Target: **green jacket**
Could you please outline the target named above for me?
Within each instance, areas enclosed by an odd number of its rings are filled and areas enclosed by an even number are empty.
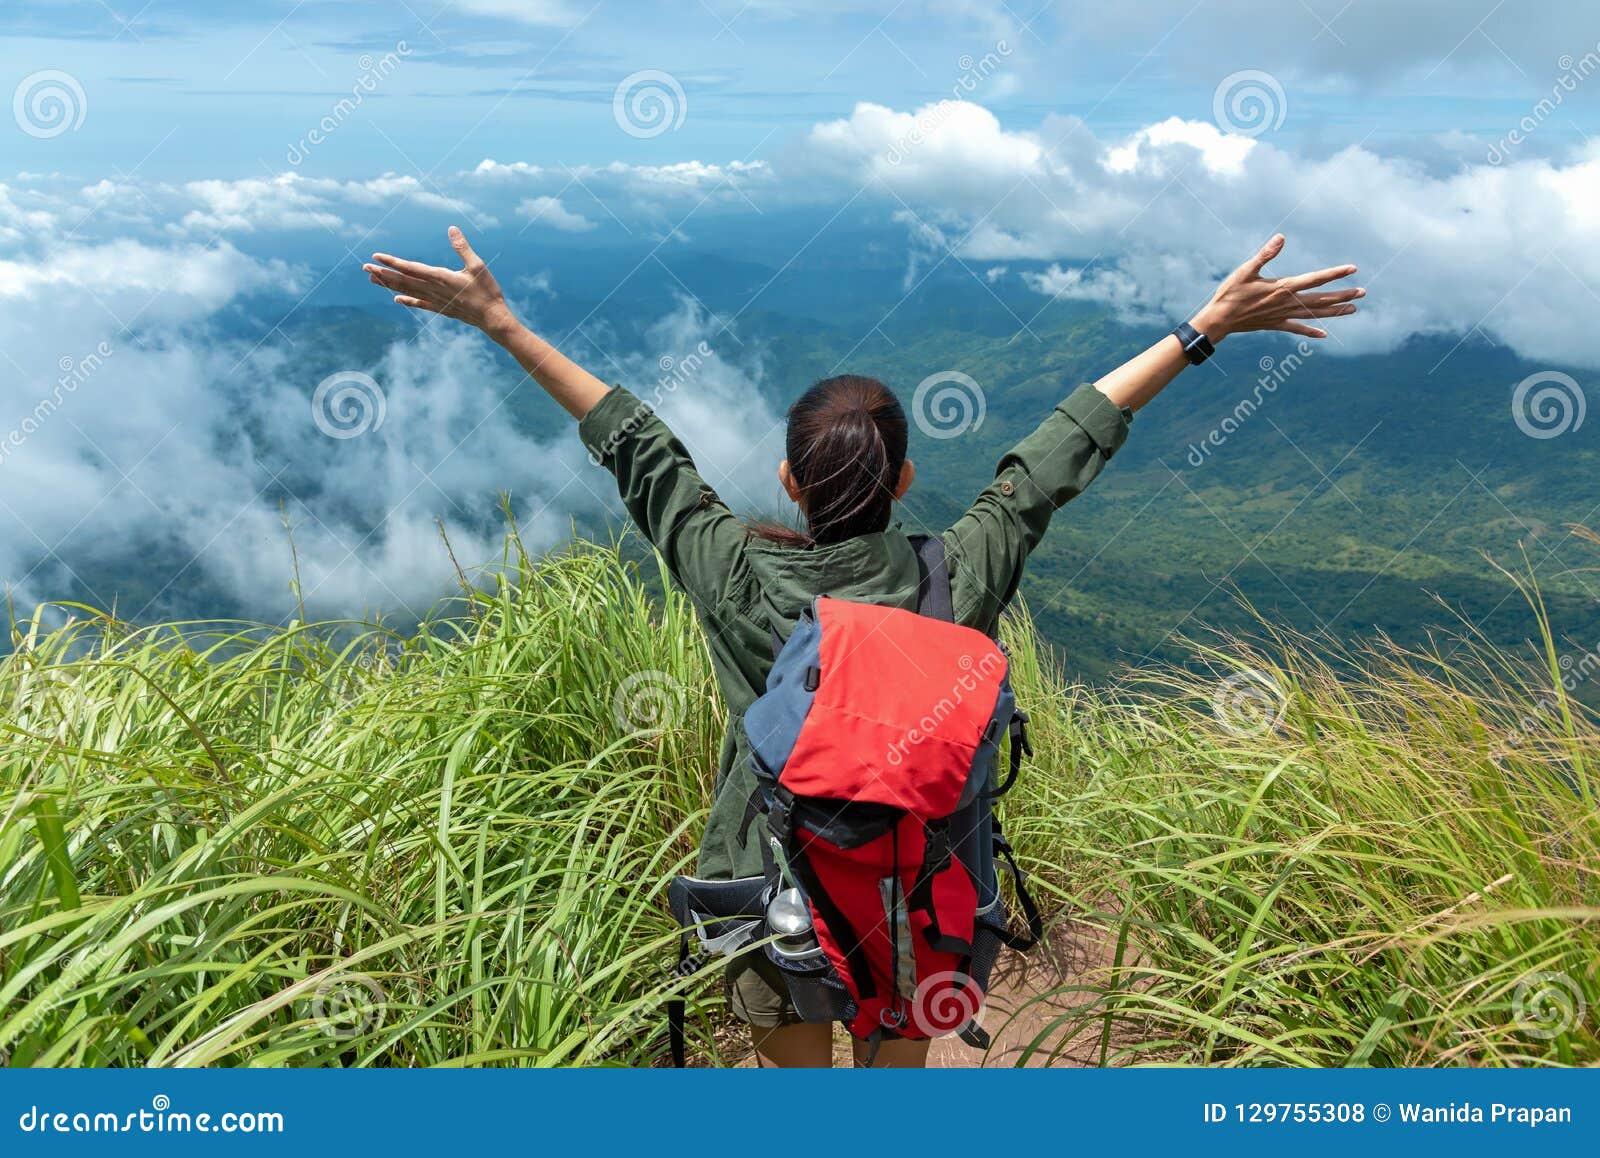
[[[596,404],[580,424],[580,437],[594,459],[614,472],[624,504],[692,602],[709,639],[712,664],[729,712],[711,811],[702,842],[698,873],[711,879],[753,875],[762,871],[759,847],[739,840],[747,801],[755,786],[742,721],[746,709],[763,690],[772,661],[771,630],[787,636],[791,625],[817,594],[905,608],[916,607],[917,565],[914,549],[899,527],[814,549],[783,548],[754,538],[699,474],[682,443],[639,398],[619,387]],[[1019,584],[1026,559],[1043,536],[1054,510],[1083,491],[1126,439],[1132,411],[1120,409],[1091,385],[1082,385],[1000,461],[995,479],[953,526],[944,531],[956,620],[991,635]]]

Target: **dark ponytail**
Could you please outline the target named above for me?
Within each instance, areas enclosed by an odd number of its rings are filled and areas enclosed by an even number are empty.
[[[751,527],[756,536],[786,546],[826,545],[888,529],[894,492],[906,458],[908,435],[907,418],[897,398],[882,382],[865,376],[843,375],[818,381],[793,404],[788,415],[786,451],[792,478],[803,495],[809,533],[771,524]]]

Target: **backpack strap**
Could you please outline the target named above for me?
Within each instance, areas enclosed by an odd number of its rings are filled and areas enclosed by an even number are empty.
[[[1001,831],[998,819],[993,819],[994,854],[1006,864],[1012,875],[1017,897],[1026,921],[1028,932],[1026,936],[1007,930],[1001,933],[1001,940],[1013,950],[1024,951],[1035,946],[1043,938],[1043,924],[1040,912],[1026,886],[1028,875],[1017,864],[1013,850]]]
[[[949,816],[925,823],[925,847],[923,859],[907,897],[907,909],[924,913],[929,921],[922,932],[930,947],[937,951],[965,956],[970,954],[972,946],[969,942],[944,932],[940,927],[933,892],[933,879],[951,867],[953,859]]]
[[[918,535],[908,537],[917,554],[919,573],[918,600],[918,613],[945,622],[955,622],[949,568],[944,542],[940,535]]]
[[[983,794],[986,799],[994,799],[1010,791],[1016,781],[1025,758],[1033,755],[1033,748],[1027,736],[1027,725],[1030,721],[1030,717],[1020,709],[1016,709],[1006,731],[1010,742],[1010,767],[1006,779],[996,788]]]

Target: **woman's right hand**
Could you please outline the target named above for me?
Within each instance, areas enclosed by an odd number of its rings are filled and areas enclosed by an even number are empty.
[[[1327,337],[1325,329],[1305,324],[1303,320],[1352,315],[1357,311],[1354,301],[1365,296],[1364,288],[1348,288],[1324,292],[1307,292],[1357,272],[1356,265],[1345,265],[1283,278],[1262,277],[1262,268],[1281,253],[1286,239],[1278,233],[1254,256],[1226,278],[1206,305],[1190,323],[1214,343],[1232,333],[1268,330],[1282,331],[1318,339]]]
[[[372,282],[394,292],[394,301],[409,308],[443,314],[475,326],[498,340],[518,324],[487,265],[475,254],[460,228],[451,225],[448,231],[449,241],[463,261],[463,269],[453,270],[401,259],[384,253],[374,253],[372,262],[363,266]]]

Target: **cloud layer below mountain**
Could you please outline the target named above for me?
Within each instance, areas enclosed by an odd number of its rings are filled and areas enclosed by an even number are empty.
[[[1600,145],[1563,158],[1518,157],[1441,172],[1358,145],[1312,157],[1276,145],[1270,132],[1226,132],[1213,123],[1172,119],[1108,140],[1073,118],[1051,117],[1034,131],[1009,130],[981,104],[950,100],[909,112],[863,102],[848,116],[817,125],[767,161],[553,167],[516,159],[487,160],[445,182],[391,173],[359,180],[283,175],[170,183],[22,174],[0,186],[0,301],[0,571],[24,601],[56,594],[77,575],[92,589],[93,564],[161,552],[177,561],[174,584],[201,578],[264,615],[289,605],[290,562],[279,503],[294,522],[303,592],[318,613],[346,613],[377,604],[422,609],[449,578],[434,519],[450,524],[459,558],[482,561],[495,553],[491,506],[507,490],[535,547],[560,538],[571,516],[612,506],[608,480],[587,463],[574,437],[539,441],[509,422],[508,389],[529,389],[484,342],[446,323],[429,326],[367,367],[384,409],[357,438],[325,434],[270,322],[316,290],[330,268],[348,266],[393,216],[649,246],[683,244],[684,224],[722,214],[775,223],[788,211],[865,213],[886,228],[904,229],[911,285],[934,263],[967,262],[988,282],[1017,277],[1041,295],[1101,300],[1134,317],[1174,318],[1199,305],[1216,279],[1277,229],[1290,235],[1285,269],[1358,261],[1370,295],[1361,316],[1340,330],[1330,353],[1383,351],[1416,334],[1485,335],[1534,360],[1600,366],[1600,332],[1590,325],[1600,270]],[[747,508],[771,503],[778,420],[751,389],[760,366],[725,354],[712,323],[690,299],[602,369],[646,386],[700,347],[691,388],[661,390],[661,405],[707,468]],[[320,269],[274,253],[289,235],[328,252]],[[223,322],[251,315],[270,338],[251,344]],[[360,391],[344,397],[360,422]]]
[[[502,528],[494,507],[507,493],[528,547],[541,550],[567,535],[571,518],[616,510],[608,478],[591,465],[573,433],[541,440],[519,430],[508,405],[512,392],[537,388],[509,372],[502,356],[474,333],[442,321],[390,346],[376,364],[333,375],[317,390],[284,342],[227,338],[216,322],[255,294],[299,291],[303,276],[279,263],[250,258],[225,241],[206,247],[121,242],[56,248],[46,263],[0,263],[0,350],[7,351],[0,392],[0,571],[19,607],[74,591],[110,607],[120,566],[163,569],[170,583],[117,610],[135,620],[152,607],[193,605],[184,594],[196,584],[266,620],[289,614],[297,604],[289,585],[297,566],[303,603],[315,615],[347,615],[375,609],[419,614],[450,587],[452,569],[437,528],[444,521],[456,557],[469,566],[497,559]],[[777,430],[777,418],[758,403],[746,370],[717,356],[709,320],[685,302],[650,328],[641,347],[618,357],[614,371],[656,399],[721,486],[753,503],[772,502],[771,462],[751,451]],[[664,377],[661,360],[687,356],[690,369]],[[283,517],[293,526],[294,559]]]

